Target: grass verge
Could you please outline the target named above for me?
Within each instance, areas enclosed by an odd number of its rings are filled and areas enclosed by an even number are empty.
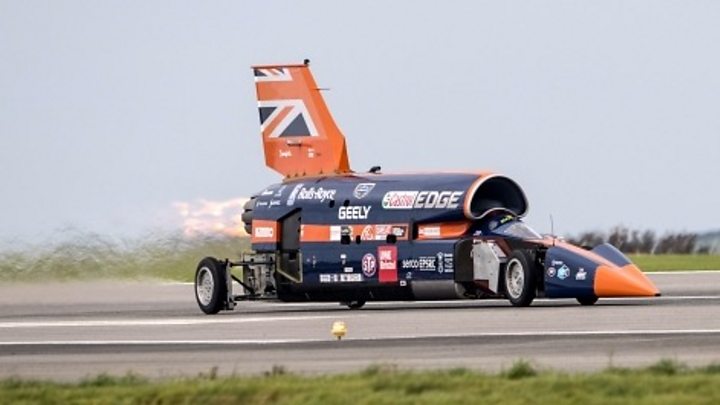
[[[613,368],[601,372],[571,374],[546,371],[538,372],[527,361],[519,361],[508,370],[497,374],[487,374],[462,369],[418,372],[400,371],[395,368],[378,366],[353,374],[312,377],[289,374],[279,367],[263,376],[218,378],[213,372],[196,378],[153,381],[133,376],[116,378],[103,376],[73,384],[16,380],[0,381],[0,403],[146,403],[161,404],[192,403],[215,404],[235,403],[252,404],[414,404],[474,403],[533,404],[541,403],[564,404],[630,404],[720,403],[720,367],[714,365],[693,370],[672,360],[664,360],[648,368],[635,370]]]
[[[630,259],[643,271],[671,271],[694,270],[720,270],[720,255],[704,255],[682,254],[665,254],[661,255],[639,254],[629,255]]]
[[[181,281],[192,281],[197,263],[205,256],[211,256],[219,258],[239,258],[242,252],[250,250],[249,238],[200,238],[190,239],[177,235],[150,235],[139,240],[121,240],[105,238],[98,235],[82,234],[72,238],[72,242],[41,245],[25,246],[0,252],[0,281],[75,280],[98,279],[143,279],[152,278]]]

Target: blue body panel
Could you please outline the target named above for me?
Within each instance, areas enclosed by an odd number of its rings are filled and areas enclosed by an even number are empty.
[[[594,294],[594,286],[595,270],[598,264],[592,260],[560,247],[551,247],[546,251],[544,276],[545,286],[545,293],[548,298],[563,298],[592,297]]]

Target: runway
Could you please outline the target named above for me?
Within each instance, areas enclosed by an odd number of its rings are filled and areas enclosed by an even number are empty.
[[[155,282],[82,282],[43,284],[7,284],[0,287],[0,377],[12,376],[72,380],[103,373],[120,375],[131,372],[153,377],[190,376],[216,369],[219,374],[258,374],[278,366],[295,373],[328,373],[354,371],[376,364],[389,364],[404,368],[445,368],[462,367],[490,371],[500,371],[522,357],[541,367],[565,370],[593,370],[613,366],[642,366],[667,357],[698,366],[720,361],[720,272],[653,273],[649,276],[663,292],[663,297],[644,299],[601,299],[594,307],[581,307],[573,300],[536,300],[531,308],[512,308],[505,300],[377,303],[369,303],[361,310],[352,311],[335,304],[291,304],[260,302],[241,303],[236,310],[209,317],[201,313],[195,304],[192,285]],[[338,342],[329,334],[333,321],[345,321],[349,336]]]

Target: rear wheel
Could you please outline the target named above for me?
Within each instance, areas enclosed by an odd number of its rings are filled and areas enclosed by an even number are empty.
[[[354,300],[356,301],[343,302],[340,304],[345,305],[350,309],[358,309],[362,308],[365,304],[367,302],[359,300]]]
[[[197,268],[195,278],[195,293],[197,302],[201,310],[207,314],[215,314],[225,308],[225,302],[227,298],[227,284],[225,268],[223,263],[213,258],[207,257],[200,261]]]
[[[520,250],[514,250],[510,256],[505,269],[503,278],[505,295],[513,306],[522,307],[529,306],[536,296],[536,276],[532,264],[533,262],[526,253]]]
[[[587,297],[578,297],[577,300],[581,305],[586,306],[594,305],[598,300],[598,296],[591,296]]]

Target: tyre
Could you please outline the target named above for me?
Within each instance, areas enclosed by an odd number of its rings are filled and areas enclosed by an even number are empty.
[[[520,307],[525,307],[530,305],[536,296],[536,290],[537,278],[533,266],[533,262],[526,253],[520,250],[514,250],[510,256],[505,268],[503,279],[504,289],[505,295],[513,306]]]
[[[206,314],[215,314],[225,308],[227,297],[227,285],[226,272],[224,263],[209,257],[207,257],[199,262],[196,272],[195,279],[195,293],[197,302],[201,310]]]
[[[577,300],[581,305],[586,306],[594,305],[598,300],[598,296],[591,296],[587,297],[578,297]]]
[[[365,304],[367,302],[363,301],[357,300],[355,301],[343,302],[342,305],[346,305],[349,309],[353,310],[362,308]]]

